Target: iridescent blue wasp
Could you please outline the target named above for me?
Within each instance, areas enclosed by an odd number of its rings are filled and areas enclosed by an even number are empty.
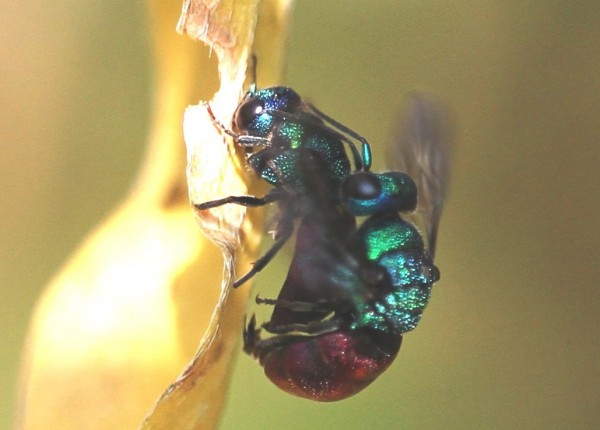
[[[352,171],[367,171],[371,164],[371,152],[369,143],[358,134],[334,120],[303,99],[289,87],[274,87],[257,90],[253,83],[233,115],[232,131],[216,119],[209,108],[209,112],[216,124],[226,133],[233,137],[235,143],[251,152],[247,159],[247,163],[257,175],[275,187],[265,197],[245,196],[232,196],[195,205],[197,210],[204,210],[227,204],[237,204],[247,206],[261,206],[275,202],[279,202],[280,214],[274,234],[275,242],[265,255],[257,260],[250,271],[234,282],[233,286],[238,287],[265,267],[287,241],[293,232],[293,221],[302,216],[304,200],[308,197],[304,178],[298,167],[303,160],[311,157],[323,164],[318,173],[323,187],[329,187],[331,196],[340,188],[343,181]],[[352,169],[345,147],[350,149],[354,166]]]
[[[403,333],[415,327],[428,300],[432,284],[440,277],[432,261],[441,206],[446,184],[446,165],[435,126],[435,110],[424,99],[415,99],[408,133],[411,144],[405,146],[403,170],[410,173],[392,172],[376,174],[368,171],[371,161],[369,145],[363,138],[306,103],[290,88],[276,87],[258,91],[251,88],[234,114],[233,131],[221,126],[240,145],[261,149],[248,157],[248,163],[258,175],[276,187],[264,197],[234,196],[198,205],[197,209],[202,210],[229,203],[256,206],[278,201],[281,211],[273,247],[234,286],[239,285],[263,268],[273,257],[292,233],[294,219],[300,219],[294,256],[285,282],[277,300],[259,300],[275,306],[271,320],[262,326],[275,336],[262,340],[253,318],[244,333],[244,350],[258,358],[270,379],[284,390],[300,396],[322,401],[340,400],[363,389],[391,364],[400,347]],[[400,217],[397,212],[417,213],[427,235],[428,247],[413,224]],[[347,143],[354,161],[354,171],[343,147]],[[368,217],[358,228],[357,217]],[[362,144],[362,155],[356,147],[355,142]],[[417,188],[421,196],[417,206]]]
[[[433,264],[438,225],[447,184],[447,165],[440,112],[429,99],[415,96],[410,103],[401,153],[396,154],[398,165],[411,174],[396,171],[383,173],[357,172],[347,175],[337,196],[327,195],[316,179],[311,186],[313,210],[302,219],[292,262],[284,286],[276,300],[258,300],[274,306],[272,318],[262,327],[276,335],[262,340],[253,317],[245,332],[245,350],[259,359],[268,377],[283,390],[299,396],[319,401],[334,401],[346,398],[365,388],[389,366],[399,351],[403,333],[415,329],[429,300],[432,285],[439,279],[439,271]],[[427,237],[424,241],[416,226],[409,222],[410,218],[420,225]],[[366,221],[356,228],[355,217],[366,217]]]

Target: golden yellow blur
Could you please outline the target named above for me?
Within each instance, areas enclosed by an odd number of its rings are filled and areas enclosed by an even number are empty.
[[[201,45],[175,33],[175,21],[182,6],[176,1],[148,1],[156,58],[155,113],[146,158],[140,176],[126,201],[84,242],[50,283],[36,308],[24,356],[18,423],[20,429],[126,429],[139,427],[146,416],[144,429],[208,429],[216,427],[227,389],[234,349],[238,343],[249,289],[244,287],[229,295],[233,266],[224,267],[218,249],[201,234],[189,205],[185,173],[186,157],[181,134],[182,109],[193,100],[197,88],[216,80],[217,70]],[[243,90],[247,62],[252,46],[258,12],[258,1],[226,2],[211,5],[200,24],[215,31],[193,39],[204,40],[218,56],[221,87],[213,102],[217,111],[231,115]],[[184,129],[187,150],[190,199],[197,202],[226,195],[247,193],[245,169],[240,165],[207,115],[200,128],[194,117]],[[243,208],[232,208],[206,217],[202,223],[223,246],[227,263],[235,260],[238,270],[246,270],[257,249],[262,223],[258,216],[245,220]],[[266,1],[264,6],[278,20],[267,30],[280,33],[273,40],[285,39],[287,1]],[[235,255],[240,233],[245,236],[244,254]],[[281,61],[264,65],[270,68],[274,79],[281,68]],[[282,49],[279,41],[261,49]],[[219,45],[224,34],[228,37],[226,49]],[[279,52],[264,58],[284,58]],[[205,110],[203,105],[187,111]]]

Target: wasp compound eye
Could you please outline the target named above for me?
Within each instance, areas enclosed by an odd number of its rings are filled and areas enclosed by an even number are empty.
[[[381,185],[379,179],[374,174],[367,172],[359,172],[351,175],[346,179],[343,185],[343,193],[346,198],[361,200],[367,200],[376,199],[381,193]]]
[[[259,115],[263,112],[265,107],[263,101],[256,97],[250,97],[239,105],[234,114],[234,124],[235,131],[240,132],[246,130],[256,118]]]

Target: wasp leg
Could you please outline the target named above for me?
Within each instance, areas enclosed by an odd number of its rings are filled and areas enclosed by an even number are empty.
[[[317,302],[317,303],[297,301],[292,301],[277,299],[268,299],[257,296],[255,300],[256,304],[263,304],[282,307],[290,310],[294,312],[302,312],[311,313],[316,312],[320,313],[327,312],[333,312],[334,309],[331,303],[325,302]]]
[[[267,193],[264,197],[248,196],[231,196],[198,204],[194,204],[195,210],[201,211],[229,204],[235,204],[247,207],[256,207],[263,206],[281,199],[281,196],[277,193]]]
[[[252,268],[245,274],[233,283],[233,287],[237,288],[254,276],[264,268],[275,256],[287,241],[293,232],[293,222],[288,222],[280,221],[277,227],[276,240],[269,250],[257,260],[253,264]]]
[[[276,348],[285,347],[305,338],[304,336],[292,335],[286,335],[278,336],[266,339],[261,339],[260,334],[260,329],[257,329],[254,320],[252,320],[249,326],[244,330],[243,347],[244,352],[262,360],[265,355]]]
[[[263,328],[270,333],[281,335],[287,335],[291,333],[299,333],[304,335],[317,336],[337,331],[341,328],[341,322],[335,318],[333,319],[315,321],[303,324],[290,324],[277,326],[273,326],[268,322],[262,324],[262,328]]]
[[[243,342],[243,349],[247,354],[253,353],[256,348],[256,345],[261,342],[260,335],[260,329],[256,329],[256,318],[253,314],[247,326],[244,321]]]
[[[248,324],[244,329],[243,336],[243,350],[247,353],[260,358],[267,352],[274,348],[286,346],[306,337],[307,336],[291,335],[283,335],[265,339],[260,338],[261,329],[257,327],[255,314],[253,315]]]
[[[260,336],[261,329],[256,327],[256,321],[254,315],[248,325],[244,330],[243,339],[244,343],[243,348],[244,352],[262,360],[265,355],[277,348],[282,348],[300,341],[305,341],[309,339],[318,337],[320,335],[336,331],[339,327],[339,325],[329,327],[325,330],[315,331],[314,333],[296,334],[282,334],[272,337],[263,340]]]
[[[251,270],[233,283],[233,287],[236,288],[240,286],[255,275],[269,263],[290,237],[293,231],[293,223],[280,221],[277,227],[276,234],[276,240],[273,246],[262,256],[255,262]],[[278,190],[274,190],[263,197],[249,196],[231,196],[194,205],[195,210],[201,211],[229,204],[235,204],[247,207],[256,207],[263,206],[281,200],[284,196]]]

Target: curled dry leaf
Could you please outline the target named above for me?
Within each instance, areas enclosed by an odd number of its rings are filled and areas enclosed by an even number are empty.
[[[174,26],[181,8],[171,0],[150,0],[149,5],[156,56],[155,112],[146,159],[130,196],[96,231],[92,232],[48,286],[37,307],[25,351],[18,414],[19,429],[135,429],[144,421],[143,429],[215,429],[224,400],[235,347],[240,336],[248,289],[247,285],[231,294],[228,284],[233,267],[245,271],[257,248],[260,219],[247,217],[241,208],[225,208],[200,217],[202,227],[220,244],[228,267],[221,272],[223,258],[218,249],[201,234],[190,208],[186,186],[192,203],[248,191],[244,167],[209,119],[202,103],[186,110],[184,128],[187,151],[187,185],[185,175],[186,156],[181,131],[181,115],[186,104],[197,103],[199,93],[208,99],[207,87],[217,81],[214,58],[208,58],[211,52],[216,53],[221,87],[210,103],[221,120],[227,123],[242,92],[248,55],[253,51],[260,57],[261,83],[275,83],[281,70],[289,1],[186,1],[178,29],[208,44],[210,49],[175,33]],[[240,237],[246,246],[243,254],[235,254]]]

